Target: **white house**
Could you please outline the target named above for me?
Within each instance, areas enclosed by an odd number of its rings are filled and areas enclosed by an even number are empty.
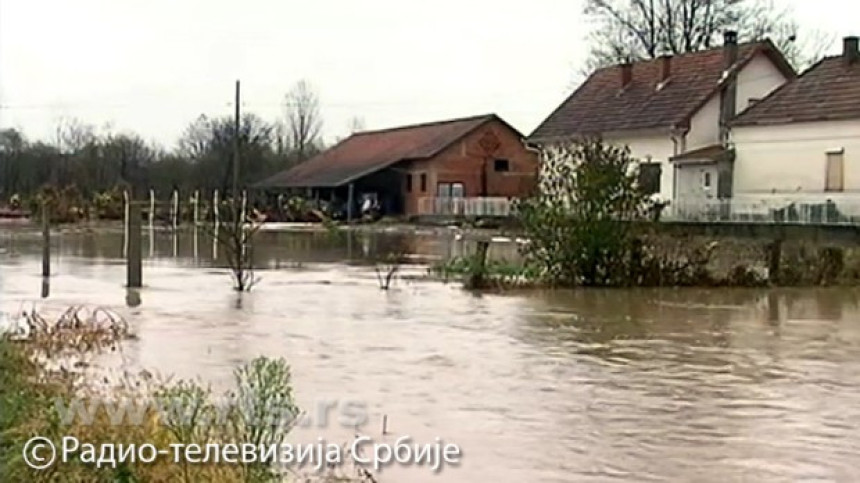
[[[740,204],[776,206],[796,203],[799,217],[812,206],[832,201],[842,214],[860,215],[860,54],[857,37],[844,38],[842,55],[825,58],[797,78],[738,115],[731,123],[731,140],[736,151],[733,180],[735,203]]]
[[[776,47],[768,40],[738,45],[736,32],[726,32],[723,47],[709,50],[608,67],[596,71],[526,139],[529,144],[544,147],[578,138],[596,136],[617,145],[627,145],[641,162],[642,183],[665,200],[688,198],[704,199],[731,195],[731,153],[725,149],[727,138],[727,122],[739,111],[767,95],[795,76],[795,72]],[[553,162],[552,155],[543,155],[542,166]]]

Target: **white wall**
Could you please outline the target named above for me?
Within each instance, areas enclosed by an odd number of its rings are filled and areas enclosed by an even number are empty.
[[[786,82],[786,78],[774,65],[766,55],[759,54],[738,73],[737,82],[737,99],[736,112],[740,113],[748,107],[750,98],[761,99]],[[716,94],[692,117],[686,140],[686,151],[694,150],[719,143],[720,99],[720,95]]]
[[[667,132],[662,134],[644,135],[640,135],[628,137],[609,137],[605,138],[605,142],[615,145],[621,146],[626,145],[630,148],[632,156],[643,162],[650,156],[652,162],[660,162],[662,167],[661,186],[660,196],[664,199],[672,199],[673,193],[673,166],[669,162],[669,158],[675,155],[675,146]]]
[[[807,123],[797,123],[769,126],[753,126],[737,127],[732,130],[732,137],[736,151],[733,186],[736,197],[748,195],[803,193],[824,193],[826,157],[827,150],[844,148],[844,192],[860,195],[860,120]]]
[[[746,109],[749,105],[749,100],[753,98],[761,99],[786,82],[786,79],[780,70],[772,63],[768,57],[763,54],[759,54],[754,58],[738,73],[737,82],[737,97],[736,112],[739,113]]]
[[[692,118],[690,124],[690,129],[686,137],[686,151],[690,151],[719,143],[720,95],[714,95]]]

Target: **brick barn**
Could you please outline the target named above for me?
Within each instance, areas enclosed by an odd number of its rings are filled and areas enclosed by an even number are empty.
[[[525,148],[522,134],[495,114],[479,116],[356,133],[309,160],[260,182],[255,186],[270,193],[299,192],[310,198],[347,206],[353,216],[358,213],[360,202],[366,197],[375,198],[384,215],[428,216],[441,201],[476,198],[514,198],[527,196],[536,184],[538,164],[537,154]]]

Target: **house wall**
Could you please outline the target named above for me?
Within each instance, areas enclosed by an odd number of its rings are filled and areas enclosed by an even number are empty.
[[[615,145],[627,145],[631,150],[632,156],[645,162],[650,156],[652,162],[660,162],[662,171],[660,197],[669,200],[693,188],[687,184],[694,183],[697,188],[701,183],[701,170],[697,169],[688,171],[683,179],[679,178],[675,187],[675,167],[667,160],[674,155],[720,143],[720,94],[712,96],[690,120],[690,128],[683,140],[676,145],[668,134],[669,126],[659,132],[622,135],[605,136],[603,140]],[[761,99],[786,82],[786,78],[766,55],[758,54],[737,74],[737,97],[736,112],[740,112],[748,107],[751,99]]]
[[[690,122],[690,129],[686,136],[685,151],[689,151],[717,144],[720,142],[720,130],[719,126],[720,114],[720,95],[715,95],[693,116]]]
[[[798,123],[768,126],[751,126],[735,127],[730,134],[736,150],[734,173],[734,190],[736,198],[759,199],[770,196],[834,198],[860,195],[860,120]],[[835,149],[844,149],[844,193],[825,192],[826,152]]]
[[[626,145],[630,148],[632,156],[646,163],[650,157],[650,162],[659,162],[661,166],[661,184],[660,197],[664,199],[672,199],[674,178],[672,166],[669,162],[669,158],[675,155],[675,145],[668,134],[664,132],[647,135],[643,134],[626,137],[606,137],[603,141],[620,146]]]
[[[521,197],[529,195],[536,185],[538,167],[537,154],[526,149],[519,135],[500,121],[490,121],[430,159],[403,164],[401,185],[404,201],[405,215],[419,215],[420,198],[436,197],[438,183],[463,183],[466,197]],[[489,155],[485,154],[480,142],[488,133],[494,135],[499,145],[498,149]],[[506,173],[494,171],[495,159],[508,159],[509,169]],[[482,193],[482,170],[486,170],[487,182],[487,193]],[[406,176],[412,176],[412,191],[407,190]],[[426,175],[426,185],[423,191],[420,181],[422,174]]]
[[[761,99],[786,82],[787,80],[780,70],[763,54],[759,54],[751,61],[738,73],[737,80],[737,97],[736,112],[739,113],[746,109],[750,104],[750,99]]]
[[[767,56],[759,54],[738,73],[737,80],[737,86],[736,113],[741,112],[749,107],[751,99],[761,99],[786,82],[786,78]],[[690,151],[720,143],[720,95],[715,95],[691,118],[690,129],[686,137],[685,151]]]

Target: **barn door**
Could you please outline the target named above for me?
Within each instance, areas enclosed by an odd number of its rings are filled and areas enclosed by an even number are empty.
[[[827,191],[843,191],[844,187],[844,156],[842,152],[833,152],[827,153],[825,189]]]

